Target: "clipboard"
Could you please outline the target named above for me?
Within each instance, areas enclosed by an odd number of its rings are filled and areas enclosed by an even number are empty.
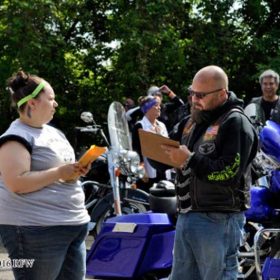
[[[142,129],[138,129],[142,154],[146,157],[151,159],[168,165],[173,167],[178,168],[180,167],[170,160],[168,156],[161,147],[163,144],[179,148],[180,144],[179,142],[155,133],[147,131],[145,131]]]
[[[101,147],[94,145],[92,145],[82,156],[79,160],[78,162],[83,166],[87,166],[87,165],[95,160],[101,155],[106,152],[107,148],[105,147]]]
[[[82,166],[86,166],[94,161],[101,155],[107,151],[107,148],[105,147],[100,147],[95,145],[91,145],[91,146],[81,157],[78,161]],[[79,177],[75,172],[72,177],[67,180],[66,182],[70,182],[73,180],[77,180],[78,176]]]

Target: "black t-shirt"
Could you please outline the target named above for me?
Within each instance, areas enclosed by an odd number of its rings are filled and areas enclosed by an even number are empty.
[[[263,98],[261,102],[261,108],[262,106],[265,116],[265,120],[269,120],[271,115],[271,110],[274,109],[278,101],[278,99],[272,102],[267,101],[266,102]]]

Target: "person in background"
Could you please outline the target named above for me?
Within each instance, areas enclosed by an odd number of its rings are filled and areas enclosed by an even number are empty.
[[[155,86],[150,87],[147,93],[148,97],[150,95],[158,96],[162,99],[161,114],[159,120],[163,122],[166,126],[169,133],[172,130],[174,125],[179,122],[181,118],[185,116],[189,113],[186,105],[183,100],[176,95],[168,86],[164,85],[159,88]],[[164,95],[165,96],[169,97],[167,102],[163,102]],[[182,114],[183,111],[183,116]]]
[[[125,98],[125,99],[123,103],[124,108],[126,112],[131,109],[135,107],[135,103],[133,99],[129,97]]]
[[[162,135],[163,136],[168,137],[168,133],[165,124],[158,120],[159,115],[160,117],[161,105],[161,99],[156,96],[145,96],[139,98],[139,102],[141,110],[144,115],[142,119],[136,123],[133,129],[132,134],[132,142],[133,150],[137,152],[140,156],[141,160],[144,164],[146,175],[144,179],[137,182],[137,187],[144,190],[148,192],[150,187],[156,182],[161,180],[170,178],[170,172],[165,170],[157,169],[153,167],[148,159],[144,156],[142,154],[138,130],[141,129]]]
[[[126,112],[130,111],[134,108],[136,107],[135,104],[134,100],[132,98],[128,97],[124,100],[123,104],[125,111]],[[130,134],[130,136],[133,128],[133,124],[132,122],[128,122],[128,125]]]
[[[184,104],[183,100],[178,97],[167,85],[162,85],[161,87],[153,86],[150,87],[147,92],[147,96],[156,96],[160,98],[161,102],[161,113],[158,119],[166,125],[168,131],[170,131],[173,127],[178,121],[178,117],[182,115],[182,111],[186,115],[188,114],[186,105]],[[143,117],[143,114],[139,106],[138,106],[126,112],[126,116],[130,127],[133,129],[135,123]],[[169,101],[167,102],[163,102],[163,95],[167,96]],[[181,113],[177,112],[176,114],[176,110],[180,110]]]
[[[280,123],[280,100],[278,94],[277,96],[277,92],[279,85],[279,74],[272,70],[266,70],[260,75],[259,80],[262,92],[262,96],[253,98],[248,104],[252,103],[256,104],[257,116],[257,120],[261,125],[265,125],[265,122],[271,118],[272,114],[274,115],[274,119],[278,119]]]
[[[192,99],[191,121],[183,130],[180,147],[176,148],[168,145],[162,145],[163,150],[175,164],[182,167],[177,170],[176,187],[179,206],[179,213],[176,228],[172,271],[169,280],[195,279],[212,280],[220,280],[237,279],[238,267],[237,259],[245,218],[244,211],[248,203],[249,186],[245,182],[245,177],[250,163],[256,154],[258,145],[258,138],[253,126],[249,120],[244,114],[242,100],[238,99],[234,93],[228,90],[228,78],[225,72],[219,66],[211,65],[201,69],[195,74],[189,92]]]
[[[51,121],[58,105],[55,99],[55,94],[50,84],[42,78],[20,71],[8,80],[8,86],[10,90],[13,102],[17,107],[19,118],[14,121],[0,138],[0,236],[12,262],[22,260],[29,262],[30,268],[26,265],[22,267],[12,266],[15,279],[41,280],[70,279],[80,280],[85,279],[86,264],[85,266],[86,255],[85,238],[88,232],[88,223],[90,218],[84,205],[84,193],[80,183],[77,179],[88,172],[90,165],[85,167],[76,162],[74,151],[61,131],[47,124]]]

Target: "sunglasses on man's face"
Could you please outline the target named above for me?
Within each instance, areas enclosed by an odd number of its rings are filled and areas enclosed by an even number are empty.
[[[223,89],[223,88],[218,89],[208,92],[199,92],[193,91],[190,87],[188,90],[189,94],[191,97],[194,96],[199,99],[202,99],[208,95],[219,91]]]

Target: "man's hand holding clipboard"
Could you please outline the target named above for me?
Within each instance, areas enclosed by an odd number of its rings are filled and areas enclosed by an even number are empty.
[[[184,164],[188,158],[191,153],[186,146],[182,145],[180,146],[179,142],[157,134],[139,129],[139,135],[142,153],[146,157],[151,159],[168,165],[177,168],[181,168]]]
[[[168,156],[171,162],[172,162],[177,166],[179,166],[179,168],[182,168],[188,164],[189,160],[194,153],[191,153],[187,147],[188,146],[182,145],[180,145],[179,148],[175,148],[175,147],[163,144],[161,147]]]

